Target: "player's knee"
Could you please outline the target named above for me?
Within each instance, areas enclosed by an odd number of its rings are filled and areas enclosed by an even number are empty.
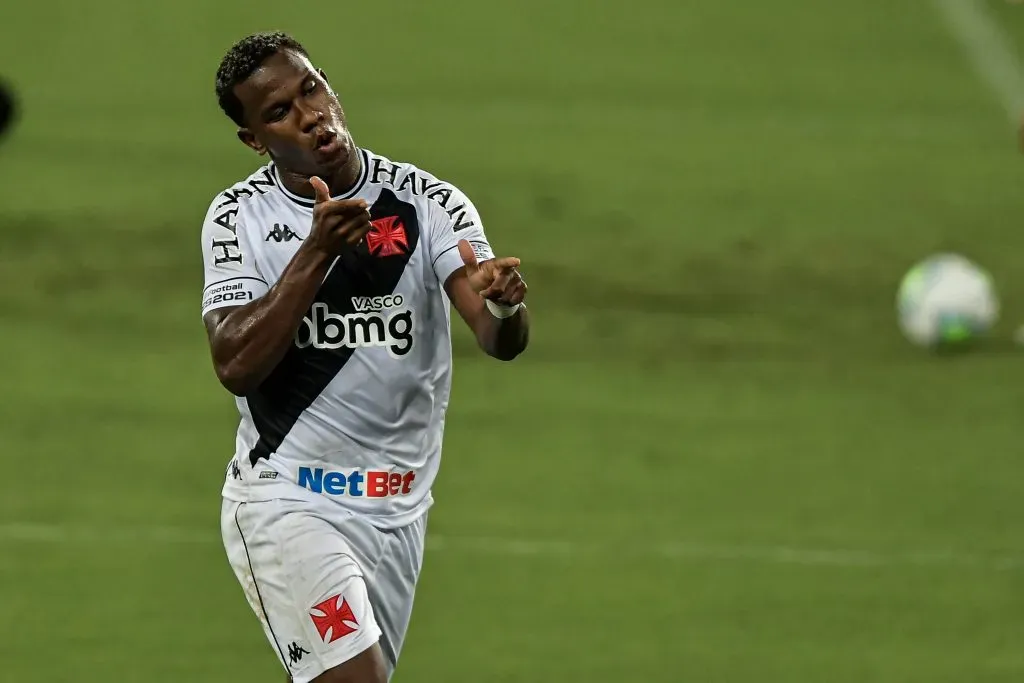
[[[378,644],[374,645],[350,660],[325,672],[314,679],[312,683],[388,683],[387,669],[381,648]]]

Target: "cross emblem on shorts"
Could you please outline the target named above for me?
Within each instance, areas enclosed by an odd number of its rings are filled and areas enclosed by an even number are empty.
[[[328,599],[314,606],[310,614],[314,624],[322,639],[329,644],[357,630],[359,625],[351,608],[345,599],[339,594]],[[337,605],[340,599],[341,605]]]

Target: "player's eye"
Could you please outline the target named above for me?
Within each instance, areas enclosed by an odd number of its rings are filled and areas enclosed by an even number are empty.
[[[312,94],[317,88],[317,84],[315,80],[309,80],[304,87],[305,94]]]
[[[276,106],[269,111],[267,115],[267,120],[270,122],[281,121],[287,113],[287,107],[283,105],[278,105],[280,106]]]

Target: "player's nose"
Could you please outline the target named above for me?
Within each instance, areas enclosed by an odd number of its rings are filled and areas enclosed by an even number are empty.
[[[313,108],[308,107],[301,110],[300,125],[303,132],[308,134],[314,132],[317,127],[325,120],[324,113]]]

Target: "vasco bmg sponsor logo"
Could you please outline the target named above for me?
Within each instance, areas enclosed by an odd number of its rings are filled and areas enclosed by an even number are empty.
[[[404,298],[400,293],[395,295],[377,296],[369,297],[365,296],[353,297],[351,299],[354,309],[359,312],[379,312],[385,309],[401,308],[404,304]]]
[[[413,346],[413,332],[414,318],[412,309],[404,307],[404,298],[401,294],[381,297],[352,297],[352,303],[357,312],[346,314],[332,313],[326,303],[318,302],[313,304],[309,315],[304,317],[296,333],[295,344],[300,349],[311,347],[318,349],[327,349],[371,347],[386,347],[391,357],[400,358],[408,354]]]

